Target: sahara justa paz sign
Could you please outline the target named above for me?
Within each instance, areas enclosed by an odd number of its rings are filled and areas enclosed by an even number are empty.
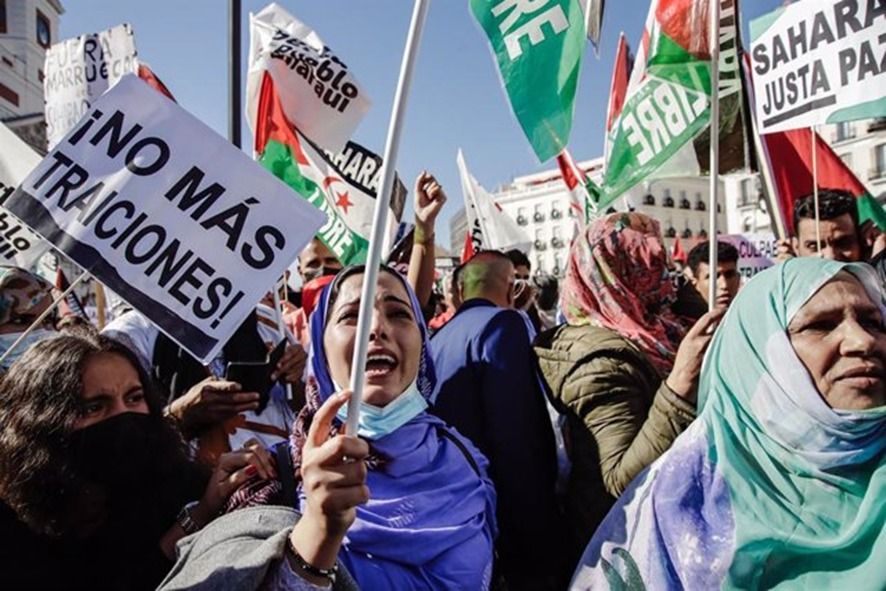
[[[127,76],[92,105],[87,113],[2,205],[156,324],[167,335],[203,362],[209,362],[322,224],[326,216],[304,201],[292,198],[290,189],[190,114],[134,76]]]
[[[757,19],[751,23],[752,46],[751,55],[756,101],[756,112],[762,134],[828,123],[886,115],[886,3],[882,0],[826,0],[813,2],[798,2]]]

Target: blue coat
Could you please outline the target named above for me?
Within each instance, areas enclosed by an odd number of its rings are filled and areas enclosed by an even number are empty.
[[[550,573],[555,562],[559,559],[560,523],[555,494],[557,465],[555,442],[526,322],[517,311],[500,308],[486,299],[472,299],[462,305],[454,317],[432,337],[431,348],[437,379],[431,411],[474,442],[490,461],[490,474],[498,495],[497,511],[500,534],[498,549],[505,575],[511,580],[531,577],[533,569]]]

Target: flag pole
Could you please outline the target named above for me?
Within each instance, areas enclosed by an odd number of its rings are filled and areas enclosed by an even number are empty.
[[[228,131],[229,141],[238,148],[241,148],[241,100],[240,96],[241,86],[241,65],[240,61],[241,49],[241,0],[228,0],[228,90],[229,94]]]
[[[814,213],[815,226],[816,246],[816,253],[820,253],[821,249],[820,217],[819,210],[819,193],[817,171],[817,140],[816,125],[812,125],[810,128],[812,152],[812,173],[813,187]],[[798,230],[795,227],[795,232]]]
[[[96,281],[94,285],[94,289],[96,302],[97,322],[97,327],[99,331],[103,330],[107,323],[107,301],[104,289],[102,284]]]
[[[287,331],[285,327],[282,310],[282,306],[279,295],[279,284],[275,283],[273,290],[273,299],[275,318],[277,324],[278,334],[281,340],[288,340]],[[287,400],[293,400],[292,384],[286,381],[285,388],[286,396]],[[292,344],[288,342],[287,344]]]
[[[414,6],[394,98],[383,159],[380,185],[376,201],[360,303],[355,346],[352,362],[350,386],[352,393],[347,412],[347,434],[357,435],[359,417],[359,405],[362,398],[370,333],[381,254],[387,226],[389,206],[385,199],[391,194],[401,134],[406,112],[406,104],[411,84],[423,28],[430,0],[415,0]]]
[[[710,136],[709,191],[710,196],[709,219],[709,246],[708,269],[709,279],[708,296],[709,310],[713,310],[716,302],[718,245],[717,226],[719,175],[719,44],[720,18],[720,0],[710,0],[709,4],[710,16],[710,52],[711,64],[710,69],[711,77]]]
[[[42,324],[49,315],[74,289],[78,285],[88,277],[88,271],[84,271],[75,279],[69,285],[31,324],[12,344],[0,357],[0,366],[3,362],[31,332]]]

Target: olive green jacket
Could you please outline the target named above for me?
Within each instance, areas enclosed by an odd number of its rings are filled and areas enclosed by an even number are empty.
[[[565,510],[573,535],[574,552],[582,550],[617,498],[634,478],[664,452],[695,417],[695,406],[670,390],[641,350],[614,331],[598,327],[562,325],[538,335],[534,347],[552,404],[566,419],[563,430],[565,443],[572,467],[565,493]]]

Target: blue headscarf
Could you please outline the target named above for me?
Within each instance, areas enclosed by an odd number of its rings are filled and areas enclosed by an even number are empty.
[[[367,505],[357,506],[357,519],[349,530],[339,558],[363,589],[400,588],[487,588],[491,579],[493,538],[495,534],[495,492],[487,473],[488,461],[472,444],[436,417],[423,412],[392,433],[370,442],[371,452],[367,482],[371,497]],[[335,391],[323,346],[332,293],[343,280],[360,272],[346,269],[325,289],[311,317],[311,345],[308,367],[308,401],[295,426],[293,437],[293,459],[298,476],[302,443],[313,414]],[[398,273],[392,272],[407,292],[422,339],[417,387],[427,400],[436,383],[427,330],[419,303],[413,291]]]

